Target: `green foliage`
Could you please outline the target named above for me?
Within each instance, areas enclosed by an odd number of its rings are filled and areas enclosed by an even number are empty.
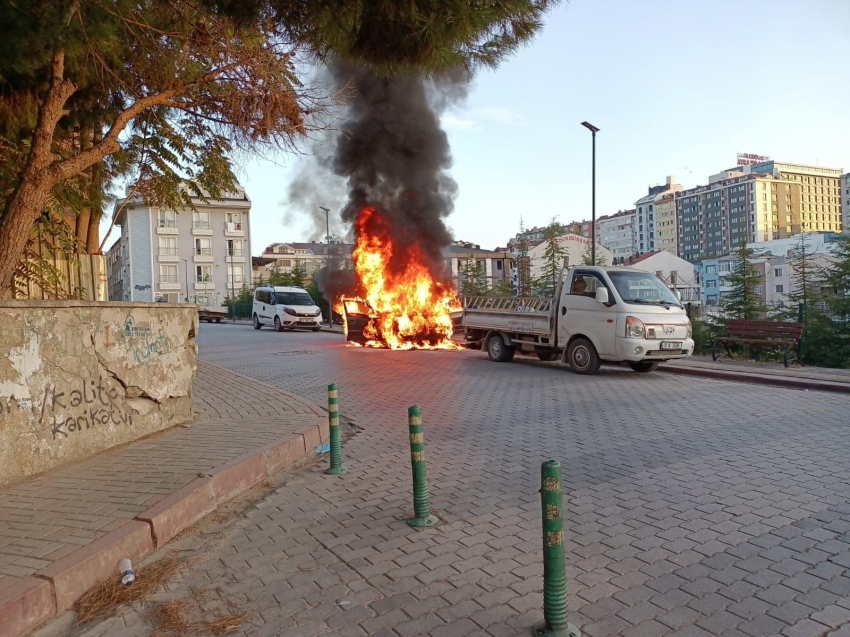
[[[351,63],[371,65],[386,73],[417,71],[432,74],[463,68],[471,71],[478,67],[495,66],[507,56],[529,41],[541,27],[544,13],[560,4],[560,0],[489,0],[485,2],[471,2],[467,0],[407,0],[401,3],[383,0],[270,0],[270,9],[292,40],[306,44],[319,59],[341,58]],[[264,10],[266,6],[263,1],[206,0],[218,9],[235,16],[249,16]]]
[[[805,339],[805,357],[819,365],[840,368],[850,368],[850,236],[842,235],[831,245],[832,257],[829,265],[818,269],[818,280],[826,282],[832,293],[824,296],[813,307],[807,307],[807,325]]]
[[[253,310],[253,294],[252,290],[248,288],[247,284],[244,284],[232,303],[230,298],[226,298],[223,304],[229,308],[233,303],[233,312],[236,318],[251,318]],[[230,309],[228,313],[230,314]]]
[[[488,284],[485,275],[485,268],[484,263],[475,259],[469,259],[462,274],[461,289],[461,293],[465,296],[469,297],[486,295],[488,291]]]
[[[540,287],[549,287],[554,289],[557,284],[559,275],[563,266],[563,262],[564,258],[567,254],[567,250],[564,246],[558,239],[566,234],[566,228],[553,217],[546,229],[543,238],[546,244],[542,258],[543,264],[542,273],[539,283]]]
[[[723,299],[724,312],[727,319],[756,320],[762,320],[767,310],[756,290],[757,286],[763,284],[761,275],[751,262],[755,252],[742,243],[736,251],[731,271],[727,278],[731,290]]]
[[[591,245],[590,243],[586,245],[584,250],[582,254],[582,265],[593,265],[605,267],[607,263],[605,258],[597,249],[596,260],[595,264],[593,261],[593,257]]]
[[[501,280],[493,284],[486,293],[487,296],[498,297],[516,296],[516,292],[510,280]]]
[[[799,318],[801,306],[813,311],[821,296],[818,283],[820,279],[817,266],[806,235],[801,235],[794,249],[789,252],[789,258],[787,262],[791,281],[790,288],[786,296],[787,302],[775,309],[775,315],[779,320],[796,322]]]
[[[315,282],[312,281],[305,286],[306,290],[310,295],[316,304],[322,311],[323,317],[327,318],[329,316],[330,306],[328,302]]]

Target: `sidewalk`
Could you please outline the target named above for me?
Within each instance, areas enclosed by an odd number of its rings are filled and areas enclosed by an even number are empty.
[[[658,367],[660,371],[758,384],[843,393],[850,393],[850,370],[824,368],[794,365],[786,369],[783,365],[776,363],[768,363],[740,360],[730,360],[725,357],[714,363],[709,356],[694,356],[687,359],[667,362]]]
[[[40,476],[0,491],[0,624],[4,637],[22,636],[53,615],[67,609],[90,587],[115,573],[120,558],[137,559],[164,543],[230,498],[313,451],[316,445],[327,439],[327,414],[321,408],[299,397],[199,359],[194,387],[196,417],[192,424],[177,427]]]

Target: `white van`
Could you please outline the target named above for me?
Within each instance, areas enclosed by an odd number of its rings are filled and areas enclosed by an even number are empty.
[[[321,330],[322,318],[322,312],[306,290],[294,287],[266,286],[261,286],[255,289],[252,314],[253,327],[258,330],[264,325],[273,326],[279,332],[286,328],[301,328],[310,329],[315,332]]]

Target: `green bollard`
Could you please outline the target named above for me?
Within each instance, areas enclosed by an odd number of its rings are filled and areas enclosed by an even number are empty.
[[[346,474],[347,470],[342,464],[341,457],[341,442],[339,428],[339,417],[338,394],[337,384],[333,383],[328,385],[328,404],[329,426],[330,448],[330,466],[324,473],[334,475]]]
[[[544,566],[544,605],[544,622],[533,629],[533,634],[538,637],[580,637],[580,633],[576,627],[568,623],[568,605],[564,547],[564,532],[561,481],[561,467],[558,462],[551,460],[541,464],[541,490]]]
[[[437,518],[430,514],[430,506],[426,470],[424,436],[422,425],[421,412],[419,406],[411,406],[408,411],[409,423],[409,433],[413,481],[414,517],[407,521],[410,526],[417,527],[429,527],[436,524]]]

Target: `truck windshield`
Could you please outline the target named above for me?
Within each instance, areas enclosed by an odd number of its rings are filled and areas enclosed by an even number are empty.
[[[609,276],[624,302],[629,303],[639,303],[681,306],[680,302],[667,286],[656,276],[652,274],[636,272],[608,272]]]
[[[308,293],[286,292],[282,292],[276,291],[275,294],[277,300],[277,304],[282,305],[305,306],[313,306],[314,302]]]

